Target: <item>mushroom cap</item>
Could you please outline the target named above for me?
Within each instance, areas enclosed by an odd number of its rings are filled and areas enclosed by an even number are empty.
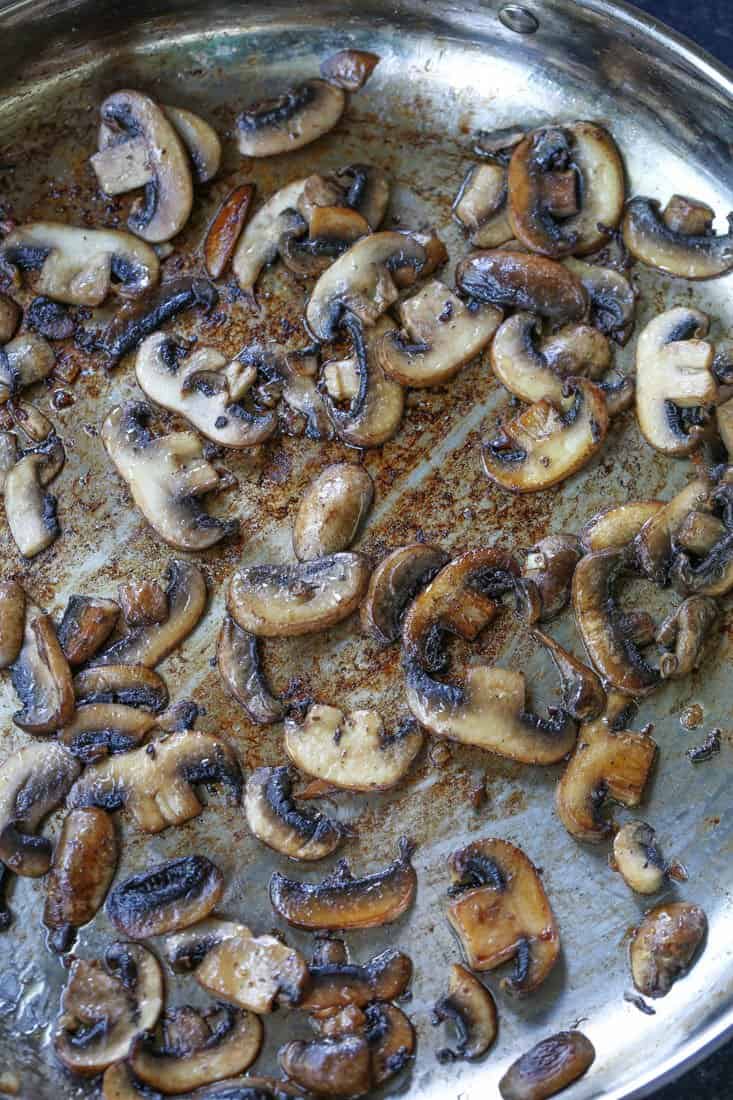
[[[25,746],[4,761],[0,769],[0,860],[13,872],[34,877],[45,874],[51,864],[51,843],[47,840],[33,835],[43,819],[61,804],[81,771],[80,763],[63,746],[53,743],[34,742]]]
[[[371,508],[375,485],[366,469],[353,463],[339,462],[325,467],[307,487],[300,501],[293,528],[293,546],[298,560],[305,561],[346,550],[356,538]]]
[[[53,370],[56,360],[55,353],[45,338],[33,332],[26,332],[20,334],[5,344],[0,355],[0,404],[17,395],[19,391],[47,378]]]
[[[556,324],[580,321],[586,313],[588,301],[586,292],[580,280],[563,265],[547,257],[509,249],[497,249],[472,253],[457,265],[455,274],[456,286],[468,296],[478,301],[502,307],[519,308],[547,318]]]
[[[674,276],[697,280],[717,277],[724,274],[733,267],[733,227],[724,235],[695,234],[683,233],[667,225],[660,213],[660,203],[656,200],[644,197],[635,197],[627,203],[623,224],[623,240],[630,253],[640,261]]]
[[[239,152],[245,157],[267,157],[298,149],[314,141],[334,128],[344,111],[346,104],[346,95],[342,89],[319,79],[310,79],[274,98],[253,104],[239,115],[237,122],[237,136]]]
[[[539,1042],[511,1065],[498,1084],[502,1100],[543,1100],[561,1091],[585,1074],[595,1060],[595,1050],[591,1042],[578,1030],[560,1032]]]
[[[667,902],[653,909],[645,916],[631,942],[629,952],[632,975],[635,987],[645,996],[656,998],[666,995],[676,981],[687,973],[707,932],[707,918],[702,908],[695,904],[679,902]]]
[[[292,795],[292,779],[288,767],[265,767],[256,769],[249,777],[245,790],[244,807],[248,825],[255,836],[273,850],[294,860],[311,861],[325,858],[333,853],[342,841],[343,832],[339,824],[321,813],[298,805]]]

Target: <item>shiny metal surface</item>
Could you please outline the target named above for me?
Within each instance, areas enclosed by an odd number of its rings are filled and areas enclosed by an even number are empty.
[[[532,0],[538,32],[518,35],[499,23],[497,0],[468,0],[460,5],[406,0],[288,4],[141,0],[135,4],[26,0],[0,7],[0,191],[5,208],[17,219],[40,216],[93,225],[123,224],[127,201],[99,197],[89,165],[100,98],[115,87],[141,87],[159,98],[201,111],[227,141],[220,177],[198,192],[193,218],[177,242],[168,270],[198,270],[201,235],[219,201],[235,183],[255,180],[260,199],[291,179],[358,160],[379,163],[393,179],[392,217],[409,226],[436,225],[451,251],[450,271],[467,247],[450,220],[450,204],[471,157],[474,129],[591,117],[610,125],[626,159],[631,191],[666,198],[673,189],[706,200],[722,215],[733,206],[733,80],[712,61],[625,5]],[[395,942],[413,956],[416,972],[409,1012],[420,1037],[416,1065],[389,1093],[424,1100],[479,1100],[496,1095],[496,1083],[512,1060],[541,1037],[578,1021],[598,1049],[594,1067],[568,1095],[578,1100],[636,1098],[689,1063],[733,1026],[733,817],[730,812],[733,710],[729,671],[733,619],[728,614],[716,650],[700,671],[678,685],[669,684],[641,707],[637,724],[653,721],[661,753],[642,815],[655,826],[664,850],[687,864],[690,882],[668,892],[703,904],[710,921],[709,945],[691,974],[646,1017],[622,998],[631,985],[626,958],[628,936],[645,907],[607,867],[607,849],[578,846],[567,836],[552,809],[558,768],[528,768],[455,747],[442,767],[425,754],[403,788],[376,797],[337,797],[337,812],[355,827],[342,852],[359,872],[391,860],[402,832],[418,841],[419,902],[394,927],[349,937],[355,959]],[[668,496],[690,476],[691,464],[657,456],[641,441],[632,412],[620,416],[598,461],[557,491],[515,499],[489,484],[479,469],[479,442],[507,398],[480,361],[444,389],[411,393],[397,439],[362,457],[376,484],[376,507],[358,545],[375,556],[420,534],[452,551],[492,542],[520,548],[548,531],[577,530],[598,507],[633,497]],[[444,918],[448,854],[463,840],[492,834],[517,842],[540,867],[564,937],[562,960],[539,996],[510,1002],[490,975],[500,1014],[500,1040],[480,1065],[440,1067],[434,1055],[446,1038],[429,1020],[458,950]],[[0,522],[0,572],[18,573],[36,600],[59,616],[70,593],[114,595],[121,578],[158,575],[169,556],[136,513],[103,453],[97,430],[112,403],[137,391],[129,361],[108,378],[99,363],[70,346],[61,348],[60,372],[81,371],[73,384],[55,383],[75,396],[73,407],[55,411],[48,387],[36,396],[67,443],[67,465],[55,485],[63,534],[51,550],[26,566]],[[224,583],[238,562],[289,560],[291,524],[302,488],[326,462],[357,455],[343,446],[292,439],[277,440],[250,455],[224,457],[239,481],[215,509],[242,520],[243,539],[201,556],[211,582],[211,608],[195,634],[160,668],[175,698],[192,697],[207,710],[200,725],[229,739],[247,768],[283,759],[280,727],[258,731],[226,696],[210,661],[221,616]],[[41,926],[43,884],[25,879],[10,895],[16,923],[0,940],[0,1067],[19,1073],[24,1100],[96,1095],[57,1068],[48,1044],[65,971],[46,951]],[[260,163],[241,161],[232,141],[233,120],[240,106],[316,70],[321,58],[347,44],[375,50],[383,60],[334,133],[294,154]],[[264,659],[273,684],[340,705],[377,705],[389,723],[405,712],[397,651],[377,649],[351,620],[320,636],[267,643]],[[194,852],[208,854],[227,874],[222,912],[264,931],[275,924],[265,888],[272,868],[285,865],[249,838],[243,816],[214,799],[197,821],[149,839],[122,817],[124,876],[160,858]],[[228,353],[265,335],[293,348],[302,346],[303,287],[279,268],[264,276],[259,317],[221,285],[221,310],[198,328],[200,338]],[[712,313],[714,338],[733,332],[733,278],[695,285],[639,271],[639,326],[666,305],[694,303]],[[554,672],[506,613],[471,652],[455,650],[456,666],[478,656],[525,669],[538,708],[557,697]],[[302,1019],[282,1012],[266,1021],[267,1043],[256,1069],[270,1071],[282,1037],[307,1033]],[[16,703],[5,675],[0,681],[1,759],[27,738],[10,724]],[[692,767],[684,753],[715,725],[723,728],[723,752],[710,763]],[[79,954],[91,954],[113,934],[103,913],[80,936]],[[168,976],[169,1003],[201,1000],[192,982]],[[692,702],[705,708],[702,729],[687,734],[678,718]],[[567,613],[551,632],[580,651]],[[488,801],[476,812],[469,795],[486,773]],[[641,587],[636,596],[654,612],[659,595]],[[190,334],[198,321],[189,314],[173,329]],[[294,874],[322,878],[328,864]],[[630,365],[634,341],[616,360]],[[309,951],[308,937],[287,932]]]

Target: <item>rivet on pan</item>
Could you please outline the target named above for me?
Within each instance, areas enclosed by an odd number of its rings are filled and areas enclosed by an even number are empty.
[[[539,26],[539,21],[533,13],[523,6],[512,3],[503,5],[498,14],[500,21],[509,29],[520,34],[532,34],[536,32]]]

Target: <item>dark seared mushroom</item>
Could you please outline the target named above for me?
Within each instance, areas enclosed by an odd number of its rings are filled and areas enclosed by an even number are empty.
[[[50,931],[48,941],[54,951],[64,952],[70,949],[76,929],[92,920],[102,905],[115,873],[118,857],[118,844],[113,820],[104,810],[92,807],[70,811],[65,817],[54,855],[54,862],[46,881],[46,895],[43,922]]]
[[[642,995],[654,998],[665,996],[676,981],[687,973],[707,932],[707,918],[702,908],[694,904],[669,901],[648,912],[631,941],[629,954],[634,985]]]
[[[471,244],[477,248],[494,248],[502,245],[514,237],[507,213],[507,168],[505,164],[493,159],[484,163],[472,165],[467,172],[452,205],[453,216],[468,233]]]
[[[698,476],[682,488],[670,501],[664,502],[662,507],[654,512],[641,527],[633,542],[633,554],[645,576],[659,584],[667,584],[672,555],[672,541],[687,516],[694,510],[710,508],[709,500],[712,486],[706,476]]]
[[[370,1050],[372,1088],[378,1089],[408,1066],[413,1059],[416,1042],[415,1032],[411,1022],[404,1012],[394,1004],[375,1003],[368,1006],[365,1010],[367,1022],[366,1037]]]
[[[387,375],[380,361],[382,343],[396,327],[390,319],[382,317],[377,320],[376,324],[365,329],[353,315],[345,314],[341,324],[351,332],[353,352],[345,359],[328,361],[323,368],[326,409],[338,435],[346,444],[361,448],[380,446],[395,435],[402,421],[405,399],[402,385]],[[339,407],[341,401],[349,401],[346,409]]]
[[[33,558],[50,546],[61,533],[57,515],[57,499],[45,489],[62,469],[65,461],[65,450],[59,438],[53,435],[38,447],[26,452],[5,476],[4,494],[5,512],[8,525],[19,551],[24,558]]]
[[[81,770],[79,763],[63,746],[39,742],[27,745],[5,760],[0,769],[0,860],[14,873],[36,877],[47,873],[51,863],[52,846],[49,840],[34,835],[42,820],[61,804]]]
[[[668,874],[672,868],[665,861],[658,846],[654,829],[644,821],[631,821],[620,828],[614,837],[612,869],[619,872],[628,886],[635,892],[644,895],[658,893],[666,883]]]
[[[723,275],[733,267],[733,230],[718,236],[709,232],[707,227],[702,233],[694,227],[689,231],[689,222],[685,222],[685,230],[671,227],[666,223],[664,214],[660,214],[660,203],[656,200],[644,197],[636,197],[627,204],[623,225],[623,237],[626,247],[633,256],[644,263],[675,276],[691,279],[706,279]],[[729,225],[733,225],[733,216],[729,215]],[[669,202],[674,204],[675,197]]]
[[[580,1031],[562,1031],[541,1041],[515,1061],[499,1082],[499,1091],[503,1100],[545,1100],[566,1088],[585,1074],[595,1060],[595,1049],[592,1044]]]
[[[448,554],[438,547],[425,543],[413,543],[398,548],[387,555],[372,573],[366,596],[361,608],[361,624],[383,645],[391,644],[399,639],[402,627],[402,620],[412,599],[429,583],[448,560]]]
[[[663,502],[656,500],[632,500],[620,505],[611,505],[598,512],[584,524],[578,536],[582,550],[586,553],[600,550],[624,548],[635,538],[647,520],[658,513],[664,506]]]
[[[342,841],[343,831],[339,824],[325,815],[298,805],[292,795],[292,777],[289,767],[258,767],[249,778],[245,790],[244,808],[248,826],[257,838],[274,850],[292,859],[302,861],[320,860],[332,854]]]
[[[120,883],[111,891],[106,906],[107,915],[118,930],[132,939],[138,940],[188,927],[207,917],[221,898],[224,885],[223,875],[211,861],[199,854],[158,864],[143,873],[131,876]]]
[[[30,386],[47,378],[53,369],[56,359],[54,351],[43,337],[31,332],[21,334],[0,349],[0,404],[17,399],[20,392]]]
[[[458,1038],[455,1048],[447,1048],[438,1052],[438,1060],[443,1063],[459,1059],[473,1060],[483,1056],[495,1041],[497,1033],[497,1015],[495,1002],[490,992],[470,971],[460,964],[452,964],[450,971],[448,990],[434,1005],[434,1023],[445,1022],[454,1025]]]
[[[585,722],[597,718],[604,712],[606,705],[606,694],[600,679],[594,671],[582,663],[571,653],[538,629],[534,629],[531,636],[546,648],[561,678],[561,696],[562,708],[577,721]]]
[[[115,366],[127,353],[135,349],[144,339],[182,311],[198,307],[208,314],[214,309],[218,302],[218,292],[208,280],[184,277],[165,284],[139,302],[124,306],[112,320],[103,333],[102,346],[108,357],[111,366]]]
[[[198,784],[221,784],[237,804],[241,799],[243,784],[241,770],[235,754],[222,740],[210,734],[190,730],[172,734],[145,746],[89,766],[70,792],[67,805],[71,808],[95,806],[112,811],[126,807],[144,832],[156,833],[172,825],[180,824],[198,815],[203,808],[192,787]]]
[[[108,947],[103,963],[77,958],[72,962],[67,983],[61,997],[61,1011],[57,1021],[53,1042],[54,1051],[63,1064],[74,1073],[86,1077],[95,1076],[112,1064],[126,1057],[136,1036],[154,1027],[162,1009],[163,997],[163,981],[159,963],[152,953],[140,945],[116,943]]]
[[[334,872],[320,883],[305,883],[288,878],[278,871],[273,874],[270,881],[270,899],[275,911],[290,924],[304,929],[345,929],[378,927],[397,920],[413,902],[417,885],[417,877],[411,861],[414,846],[402,837],[399,858],[382,870],[360,878],[354,878],[346,861],[340,860]]]
[[[20,323],[23,312],[20,306],[11,298],[6,294],[0,293],[0,345],[5,345],[12,339]]]
[[[203,246],[204,263],[207,272],[212,279],[217,279],[222,276],[231,261],[249,215],[255,192],[255,184],[247,183],[235,187],[225,198],[209,226]]]
[[[267,157],[298,149],[316,140],[336,126],[346,106],[346,95],[342,89],[319,79],[310,79],[274,98],[254,103],[237,117],[238,149],[244,157]]]
[[[150,246],[128,233],[109,229],[94,230],[55,222],[33,222],[19,227],[4,239],[0,253],[4,262],[21,270],[39,270],[34,289],[39,294],[71,305],[98,306],[105,300],[113,284],[121,296],[133,298],[144,294],[158,283],[160,268],[158,257]]]
[[[588,842],[600,842],[611,834],[613,827],[601,814],[604,804],[610,800],[629,808],[639,805],[652,769],[657,749],[656,743],[647,732],[636,732],[618,727],[629,698],[615,693],[609,697],[606,715],[581,726],[576,747],[556,789],[556,805],[558,814],[567,831],[577,839]]]
[[[227,614],[222,625],[217,645],[217,664],[222,681],[230,694],[242,705],[253,722],[259,725],[267,725],[278,721],[284,716],[285,710],[283,703],[272,695],[261,666],[258,640],[255,635],[242,629]]]
[[[350,963],[342,958],[314,962],[309,968],[310,984],[298,1006],[301,1010],[316,1013],[352,1006],[362,1008],[375,1001],[394,1001],[404,993],[411,979],[413,969],[410,957],[392,948],[388,948],[362,965]]]
[[[522,574],[521,584],[525,594],[529,585],[531,595],[528,600],[533,606],[535,592],[538,600],[539,621],[547,621],[553,619],[566,607],[570,599],[573,573],[582,553],[577,536],[560,533],[544,537],[528,551]]]
[[[70,597],[58,630],[58,639],[67,660],[72,667],[80,666],[90,660],[101,647],[112,632],[119,617],[120,607],[114,600],[97,597],[87,597],[76,595]]]
[[[123,618],[128,627],[132,628],[165,622],[169,615],[168,596],[158,581],[144,580],[130,580],[118,586],[118,596]]]
[[[314,703],[308,710],[302,723],[289,718],[285,724],[285,750],[292,761],[300,770],[325,782],[330,786],[353,791],[374,791],[391,789],[405,778],[422,748],[424,736],[414,721],[403,722],[392,734],[387,732],[377,710],[361,709],[345,714],[340,708]]]
[[[19,655],[23,644],[26,613],[26,598],[24,590],[17,580],[12,579],[7,581],[0,582],[0,669],[7,668],[15,662]]]
[[[380,59],[378,55],[367,51],[356,49],[344,49],[331,56],[322,62],[320,68],[320,73],[323,78],[349,92],[356,92],[366,83]]]
[[[655,639],[668,650],[660,657],[660,672],[663,679],[682,679],[701,664],[704,646],[710,639],[719,617],[719,610],[716,602],[710,596],[699,595],[688,597],[668,615],[660,626]]]
[[[284,265],[294,274],[302,278],[317,277],[330,266],[332,262],[352,245],[357,240],[370,232],[369,224],[361,214],[349,207],[337,205],[314,205],[308,226],[304,219],[294,220],[288,225],[280,238],[279,253]],[[301,206],[305,201],[308,180],[306,181],[306,189],[301,199]]]
[[[199,1092],[197,1100],[288,1100],[292,1097],[302,1098],[302,1090],[282,1080],[259,1077],[241,1078],[233,1082],[225,1081]],[[159,1100],[158,1093],[152,1093],[150,1088],[137,1080],[126,1062],[118,1062],[109,1067],[104,1074],[102,1085],[103,1100]]]
[[[195,980],[207,991],[246,1010],[260,1014],[272,1013],[276,1004],[298,1005],[308,984],[308,966],[300,953],[272,935],[256,936],[243,924],[234,935],[226,937],[207,951],[195,971]]]
[[[580,280],[565,267],[556,261],[539,255],[503,249],[475,252],[457,264],[455,278],[457,287],[470,298],[497,306],[523,309],[546,318],[556,325],[581,321],[587,311],[588,296]]]
[[[485,839],[471,843],[453,854],[449,863],[452,882],[448,920],[458,937],[468,965],[473,971],[491,970],[512,959],[516,961],[513,976],[502,979],[501,986],[509,993],[521,995],[534,991],[544,982],[557,960],[560,949],[559,929],[537,869],[520,848],[500,839]]]
[[[566,258],[563,264],[579,278],[588,295],[591,322],[603,333],[623,347],[630,338],[633,331],[636,299],[636,293],[629,279],[622,273],[612,268],[589,263],[572,258]]]
[[[135,706],[128,706],[114,702],[92,702],[78,706],[71,721],[59,731],[57,739],[85,764],[102,759],[110,754],[126,752],[139,746],[156,724],[155,716]]]
[[[704,541],[697,555],[694,550],[683,549],[678,543],[679,533],[685,533],[684,520],[672,540],[672,559],[669,574],[670,579],[676,589],[683,594],[712,597],[725,595],[733,586],[733,487],[723,480],[710,494],[708,504],[722,513],[723,530],[712,544]],[[712,532],[708,530],[705,534],[715,536],[714,526]]]
[[[42,337],[52,340],[65,340],[73,336],[75,329],[75,322],[68,309],[63,305],[44,296],[37,296],[28,307],[25,314],[25,322],[27,327],[39,333]]]
[[[74,714],[75,702],[71,672],[67,661],[58,641],[52,620],[33,605],[27,606],[22,648],[11,667],[12,683],[22,704],[22,710],[13,715],[14,723],[31,734],[40,735],[52,733],[68,723]]]
[[[372,505],[374,490],[372,479],[364,468],[353,463],[339,462],[327,466],[307,487],[300,501],[293,528],[293,546],[298,560],[307,561],[347,549],[358,534]]]

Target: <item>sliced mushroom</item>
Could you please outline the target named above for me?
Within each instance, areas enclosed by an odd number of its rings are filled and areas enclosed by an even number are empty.
[[[372,1088],[378,1089],[404,1069],[413,1058],[416,1041],[414,1028],[405,1013],[395,1005],[376,1003],[365,1008],[367,1023],[366,1037],[370,1050]]]
[[[366,164],[356,163],[342,169],[336,173],[336,181],[347,188],[344,198],[345,205],[349,206],[365,217],[372,231],[376,230],[383,221],[389,203],[390,187],[386,176],[376,167]]]
[[[236,186],[225,198],[210,225],[204,242],[203,251],[205,268],[211,278],[216,279],[221,277],[231,261],[249,215],[255,192],[255,185],[251,183]]]
[[[565,258],[564,265],[579,278],[588,295],[590,306],[590,318],[593,325],[623,347],[628,341],[633,331],[636,299],[636,293],[629,279],[622,273],[612,268],[588,263],[572,258]]]
[[[303,562],[347,549],[355,539],[372,505],[374,490],[372,479],[364,468],[351,463],[339,462],[328,466],[310,483],[302,497],[294,523],[293,546],[297,557]]]
[[[532,637],[547,649],[561,677],[561,696],[562,708],[577,721],[585,722],[597,718],[604,712],[606,705],[606,694],[601,681],[597,674],[547,635],[535,628],[532,632]]]
[[[240,923],[215,917],[210,917],[189,928],[169,936],[165,943],[166,957],[172,969],[177,973],[185,973],[195,970],[209,951],[224,940],[239,936],[244,926]]]
[[[650,579],[660,584],[667,584],[672,554],[672,540],[689,513],[700,508],[707,508],[711,489],[709,481],[704,477],[697,477],[690,482],[669,501],[664,503],[642,526],[634,540],[633,551],[645,575]]]
[[[255,836],[274,850],[292,859],[304,861],[320,860],[332,854],[341,843],[343,831],[339,824],[323,814],[298,806],[292,795],[292,776],[288,767],[257,768],[248,779],[245,791],[244,807],[248,825]]]
[[[0,583],[0,669],[7,668],[15,662],[19,655],[23,644],[26,613],[26,595],[18,580],[12,579]]]
[[[48,377],[55,365],[55,353],[43,336],[30,332],[21,334],[4,346],[0,351],[0,404],[17,397],[20,391]]]
[[[56,497],[44,489],[57,475],[65,463],[65,452],[62,442],[55,436],[51,436],[47,442],[27,453],[10,469],[5,478],[4,497],[6,518],[13,538],[23,558],[33,558],[51,545],[60,534],[60,527],[58,522]]]
[[[14,723],[31,734],[40,735],[52,733],[68,723],[74,714],[75,703],[72,679],[68,663],[59,644],[51,617],[41,613],[36,606],[26,606],[26,616],[22,647],[11,668],[13,686],[24,708],[13,715]]]
[[[656,200],[644,197],[633,198],[627,205],[623,225],[623,237],[626,247],[635,258],[648,265],[673,275],[690,279],[706,279],[722,275],[733,267],[733,228],[726,234],[716,236],[706,229],[703,233],[686,223],[684,229],[671,227],[665,220],[665,215],[675,200],[674,196],[664,213],[660,215],[660,203]]]
[[[67,983],[61,998],[61,1009],[54,1036],[54,1051],[63,1064],[74,1073],[87,1077],[95,1076],[108,1066],[126,1057],[136,1036],[154,1027],[162,1009],[163,995],[162,975],[158,960],[142,945],[115,943],[108,948],[103,963],[76,958],[72,963]]]
[[[655,998],[665,996],[676,981],[687,973],[707,932],[707,920],[704,911],[693,903],[669,902],[661,905],[647,913],[630,944],[630,958],[632,975],[635,987],[645,996]]]
[[[514,236],[507,212],[507,198],[508,194],[506,165],[496,160],[492,160],[485,163],[472,165],[468,170],[452,205],[453,216],[468,233],[472,245],[477,248],[492,248],[503,245]]]
[[[110,365],[114,366],[129,352],[133,350],[148,336],[179,313],[194,308],[199,308],[208,315],[218,303],[218,292],[207,280],[189,277],[184,277],[164,284],[155,292],[139,302],[127,304],[117,313],[104,332],[102,346],[110,361]]]
[[[226,602],[230,615],[241,628],[261,637],[294,636],[323,630],[347,617],[358,606],[367,586],[369,575],[368,561],[361,554],[340,553],[292,566],[256,565],[246,567],[233,574]]]
[[[674,549],[680,548],[690,554],[701,557],[705,557],[726,534],[726,526],[718,517],[708,512],[694,509],[687,514],[674,535],[673,544]]]
[[[205,183],[213,179],[220,167],[222,151],[221,143],[213,127],[198,115],[191,111],[174,106],[162,105],[162,111],[184,144],[192,163],[195,179],[200,183]]]
[[[681,524],[677,535],[672,540],[673,558],[669,574],[674,587],[683,594],[693,593],[699,596],[715,597],[725,595],[733,586],[733,488],[723,480],[710,494],[708,504],[722,510],[723,533],[710,545],[703,545],[703,553],[693,562],[693,555],[687,550],[681,548],[677,543],[679,532],[684,530],[685,521]],[[697,613],[706,614],[699,605]],[[706,537],[715,532],[715,527],[712,532],[708,529]]]
[[[17,437],[13,432],[5,431],[0,431],[0,495],[3,495],[7,476],[18,460],[18,444]]]
[[[101,434],[105,448],[118,473],[128,486],[134,502],[155,532],[172,547],[187,550],[202,550],[214,545],[238,529],[237,521],[226,522],[210,515],[201,504],[200,497],[220,488],[221,475],[205,457],[202,443],[195,433],[188,431],[156,436],[147,427],[153,411],[145,402],[130,402],[114,408],[104,421]]]
[[[323,372],[327,395],[325,399],[328,413],[340,438],[347,444],[360,448],[380,446],[395,435],[401,422],[405,403],[403,386],[386,375],[380,361],[380,345],[394,329],[394,323],[386,318],[380,318],[375,325],[364,330],[354,317],[347,321],[352,333],[353,353],[345,360],[332,360],[324,365]],[[349,399],[349,407],[343,411],[335,402]],[[344,386],[344,380],[349,378],[349,386]]]
[[[361,878],[353,877],[346,861],[340,860],[335,871],[320,883],[303,883],[275,872],[270,879],[270,900],[276,912],[290,924],[304,929],[345,929],[378,927],[396,920],[412,905],[417,887],[417,877],[411,861],[414,846],[403,837],[400,841],[400,857],[382,870]]]
[[[587,294],[580,280],[560,263],[539,255],[503,249],[475,252],[458,264],[455,275],[456,285],[465,295],[478,301],[502,307],[519,308],[547,318],[555,325],[581,321],[586,312],[588,301]]]
[[[364,1010],[355,1005],[348,1005],[342,1008],[313,1013],[309,1016],[308,1021],[311,1028],[320,1038],[337,1038],[347,1034],[356,1034],[363,1033],[367,1025],[367,1019]]]
[[[530,594],[525,597],[532,606],[536,603],[539,621],[547,621],[557,616],[567,605],[570,599],[573,573],[581,555],[581,548],[577,537],[573,535],[559,534],[547,536],[534,545],[528,552],[522,574],[522,588],[526,594],[530,588]],[[535,621],[531,614],[530,621]],[[533,600],[536,593],[537,601]]]
[[[298,1004],[308,983],[308,967],[300,953],[272,935],[256,936],[244,925],[236,934],[223,940],[208,950],[195,971],[195,979],[204,989],[246,1010],[260,1014],[273,1012],[275,1003],[293,1005]]]
[[[78,761],[62,746],[52,743],[33,743],[27,745],[5,760],[0,769],[0,859],[13,873],[37,877],[47,873],[51,863],[52,846],[49,840],[34,835],[42,820],[61,804],[81,770]]]
[[[258,640],[255,635],[243,630],[226,615],[221,629],[217,646],[217,664],[222,679],[228,691],[244,708],[253,722],[264,725],[279,721],[284,715],[284,706],[280,700],[272,695],[261,666]]]
[[[158,864],[143,873],[131,876],[120,883],[111,891],[106,906],[107,915],[119,931],[136,940],[179,930],[194,924],[208,916],[221,898],[224,885],[223,875],[211,861],[199,854]]]
[[[619,872],[628,886],[637,893],[647,895],[659,892],[667,880],[667,866],[656,843],[655,832],[649,825],[641,821],[632,821],[621,827],[615,835],[613,845],[613,869]]]
[[[612,360],[611,349],[607,338],[595,328],[587,324],[565,324],[542,342],[541,349],[542,355],[547,365],[562,376],[571,375],[584,375],[595,381],[600,379],[610,368]]]
[[[454,1025],[458,1038],[455,1049],[447,1048],[438,1053],[438,1061],[445,1062],[461,1059],[473,1060],[483,1056],[495,1041],[498,1029],[496,1005],[490,992],[470,971],[460,964],[452,964],[450,971],[448,993],[440,998],[434,1006],[434,1023],[446,1022]]]
[[[366,83],[380,59],[378,55],[370,52],[356,49],[346,49],[338,52],[321,63],[320,70],[321,76],[326,80],[337,85],[346,91],[353,92],[357,91]]]
[[[157,833],[169,826],[180,824],[198,815],[203,808],[192,787],[198,784],[222,784],[234,802],[240,803],[243,785],[240,766],[232,750],[222,741],[213,735],[191,730],[175,733],[130,752],[115,756],[87,768],[69,793],[68,808],[95,806],[112,811],[126,807],[144,832]]]
[[[468,965],[473,970],[482,971],[491,970],[510,960],[515,959],[514,975],[501,981],[502,988],[513,994],[525,994],[536,990],[548,976],[558,958],[560,947],[559,929],[537,869],[521,850],[508,842],[497,839],[482,839],[452,854],[450,866],[452,882],[448,920],[458,937]]]
[[[32,403],[16,399],[7,403],[7,410],[15,428],[20,430],[32,443],[40,444],[50,440],[55,430],[53,422]],[[54,440],[59,446],[58,441]]]
[[[274,98],[253,104],[239,115],[237,122],[239,152],[246,157],[266,157],[298,149],[316,140],[335,127],[346,107],[346,96],[343,90],[323,80],[310,79]]]
[[[609,549],[621,549],[627,546],[637,535],[647,521],[664,507],[663,502],[655,500],[640,500],[618,505],[612,505],[599,511],[584,524],[579,534],[580,545],[585,553]]]
[[[120,585],[118,589],[119,602],[123,617],[128,627],[132,628],[164,622],[169,616],[168,596],[157,581],[143,580],[132,580]]]
[[[414,543],[398,548],[387,555],[372,574],[366,596],[361,608],[362,627],[372,633],[383,646],[399,640],[402,627],[402,621],[410,602],[433,578],[448,561],[448,554],[438,547],[423,543]]]
[[[156,1089],[166,1095],[182,1093],[244,1072],[255,1060],[262,1046],[263,1030],[261,1021],[249,1012],[238,1012],[228,1006],[217,1006],[204,1013],[186,1006],[167,1012],[162,1021],[162,1044],[148,1033],[137,1037],[131,1047],[128,1063],[135,1076],[148,1087]],[[209,1093],[213,1099],[218,1093]]]
[[[717,431],[726,450],[730,459],[733,454],[733,398],[729,398],[716,406],[715,414]],[[713,367],[715,370],[715,361]]]
[[[74,335],[75,323],[67,307],[44,296],[37,296],[26,309],[25,320],[27,327],[36,331],[43,337],[53,340],[61,340],[68,339]]]
[[[279,252],[285,266],[294,274],[302,278],[317,277],[330,266],[332,262],[352,245],[356,240],[369,233],[369,225],[364,217],[350,207],[330,206],[315,206],[310,220],[309,236],[305,236],[306,222],[293,221],[280,238]]]
[[[252,297],[256,282],[263,268],[274,261],[278,254],[280,237],[292,218],[292,214],[303,192],[306,180],[301,179],[288,184],[275,193],[251,218],[234,251],[232,268],[242,290]]]
[[[106,812],[97,808],[86,808],[72,811],[65,817],[55,851],[53,865],[46,881],[46,895],[43,922],[51,931],[49,942],[54,950],[62,952],[70,948],[76,929],[92,920],[101,906],[113,879],[118,859],[118,844],[113,821]]]
[[[302,725],[291,719],[285,722],[285,750],[292,761],[300,770],[337,788],[355,791],[374,791],[391,789],[404,779],[422,748],[424,737],[414,722],[403,723],[391,734],[386,732],[380,714],[374,710],[355,710],[347,714],[335,707],[315,704],[309,708]]]
[[[615,586],[627,563],[626,551],[612,548],[589,553],[579,561],[574,572],[572,588],[574,611],[579,632],[591,661],[608,684],[631,696],[646,695],[659,684],[659,673],[645,660],[636,644],[624,629],[624,615],[615,599]],[[655,515],[649,523],[657,521]]]
[[[114,600],[97,597],[87,597],[76,595],[70,597],[58,630],[58,638],[67,660],[72,667],[82,665],[92,658],[107,639],[116,625],[120,610],[119,606]]]
[[[482,452],[482,465],[487,476],[505,489],[520,493],[541,491],[561,482],[585,466],[601,447],[608,429],[609,415],[603,391],[596,384],[581,378],[567,380],[566,389],[568,396],[556,405],[544,398],[536,402],[519,415],[504,424],[497,435],[486,443]]]
[[[611,698],[605,716],[580,726],[576,748],[557,786],[556,805],[559,817],[569,833],[577,839],[588,842],[600,842],[612,832],[612,825],[600,815],[606,801],[611,800],[630,808],[639,805],[652,769],[657,749],[656,743],[648,733],[619,729],[614,716],[615,699]]]
[[[681,679],[698,667],[702,659],[702,654],[705,644],[711,638],[712,630],[718,619],[719,613],[717,603],[709,596],[700,595],[689,597],[664,619],[657,633],[657,641],[671,651],[663,654],[660,659],[660,671],[662,678]]]
[[[388,948],[362,965],[353,964],[341,959],[314,963],[309,967],[310,983],[298,1007],[302,1010],[312,1012],[322,1012],[352,1006],[362,1008],[375,1001],[394,1001],[405,992],[412,976],[413,966],[409,957],[393,948]]]
[[[512,1064],[499,1083],[499,1091],[503,1100],[545,1100],[566,1088],[585,1074],[595,1060],[595,1050],[592,1044],[580,1031],[562,1031],[541,1041]]]
[[[22,316],[22,308],[11,298],[5,294],[0,294],[0,345],[7,344],[13,337],[20,323]]]
[[[85,764],[102,759],[111,754],[126,752],[139,746],[156,724],[155,716],[134,706],[128,706],[112,702],[92,702],[77,707],[72,719],[59,733],[59,741]]]

